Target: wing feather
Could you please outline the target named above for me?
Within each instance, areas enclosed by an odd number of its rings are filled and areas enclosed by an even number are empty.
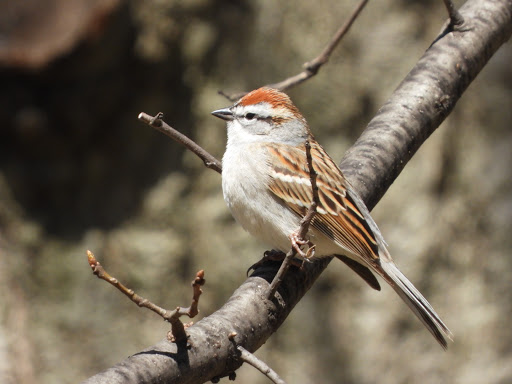
[[[313,167],[317,173],[317,181],[319,200],[316,214],[311,224],[315,228],[331,239],[348,252],[359,256],[368,263],[373,263],[379,259],[379,247],[374,234],[362,213],[347,191],[347,184],[340,169],[325,152],[321,146],[313,141],[311,145],[311,153],[313,161]],[[313,199],[309,171],[307,166],[305,149],[292,148],[288,147],[286,153],[280,152],[278,146],[270,145],[268,147],[272,172],[271,177],[270,190],[294,211],[300,218],[304,216]]]
[[[347,252],[341,259],[371,286],[376,289],[381,289],[371,271],[376,272],[387,281],[444,348],[448,347],[445,337],[452,339],[452,334],[428,302],[406,277],[398,270],[387,251],[382,237],[363,202],[350,190],[339,168],[316,142],[312,140],[311,147],[313,167],[317,173],[317,185],[319,189],[319,206],[311,224],[316,229],[331,239]],[[300,217],[304,216],[313,199],[312,191],[305,150],[287,146],[286,153],[280,153],[278,146],[268,145],[271,173],[270,190]],[[353,260],[344,256],[356,255],[360,260]]]

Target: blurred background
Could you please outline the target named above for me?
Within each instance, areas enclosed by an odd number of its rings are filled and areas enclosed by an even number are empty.
[[[137,120],[138,112],[164,112],[166,121],[221,158],[226,141],[225,124],[208,113],[231,103],[216,93],[247,91],[297,73],[305,62],[316,56],[354,7],[357,1],[327,1],[131,0],[3,0],[0,5],[0,383],[39,383],[78,382],[164,338],[169,328],[159,317],[134,305],[113,288],[92,275],[86,259],[86,249],[92,250],[107,270],[142,295],[167,308],[190,303],[190,282],[198,269],[205,269],[206,281],[197,320],[217,310],[245,279],[245,271],[266,250],[235,224],[223,202],[219,175],[177,144]],[[290,383],[507,383],[512,381],[512,331],[510,327],[512,280],[512,184],[512,51],[510,43],[502,47],[465,94],[449,118],[414,157],[373,212],[399,267],[430,301],[453,332],[456,340],[445,353],[389,287],[374,292],[342,263],[333,262],[275,335],[256,353]],[[383,0],[369,4],[329,62],[314,79],[289,92],[322,144],[337,161],[438,34],[447,16],[442,1]],[[239,383],[268,383],[266,378],[246,365],[236,373]]]

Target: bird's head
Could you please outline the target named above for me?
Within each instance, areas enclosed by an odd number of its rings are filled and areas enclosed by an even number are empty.
[[[228,143],[237,144],[251,142],[272,142],[296,145],[304,142],[310,134],[307,122],[298,109],[286,94],[275,89],[264,87],[248,93],[232,106],[227,108],[217,110],[212,112],[213,115],[227,121],[228,131]]]

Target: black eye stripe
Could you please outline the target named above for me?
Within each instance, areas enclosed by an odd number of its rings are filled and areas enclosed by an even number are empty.
[[[238,114],[235,116],[239,119],[243,119],[248,121],[252,121],[256,120],[261,121],[266,121],[270,123],[273,121],[272,117],[270,116],[263,116],[253,112],[247,112],[243,114]]]

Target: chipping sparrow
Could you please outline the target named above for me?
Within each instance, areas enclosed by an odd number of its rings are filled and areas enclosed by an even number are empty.
[[[312,190],[305,149],[305,140],[310,142],[313,167],[317,174],[319,204],[308,233],[308,238],[315,246],[314,257],[336,255],[375,289],[380,290],[380,286],[372,271],[381,276],[399,295],[443,347],[447,347],[446,337],[452,339],[452,334],[428,302],[421,294],[397,268],[387,250],[383,237],[365,205],[352,188],[337,165],[315,140],[305,119],[286,94],[270,88],[260,88],[247,94],[231,107],[214,111],[213,115],[227,121],[228,137],[226,150],[223,159],[222,183],[224,198],[234,218],[247,231],[262,241],[285,253],[291,248],[290,238],[297,232],[301,221],[313,199]]]

